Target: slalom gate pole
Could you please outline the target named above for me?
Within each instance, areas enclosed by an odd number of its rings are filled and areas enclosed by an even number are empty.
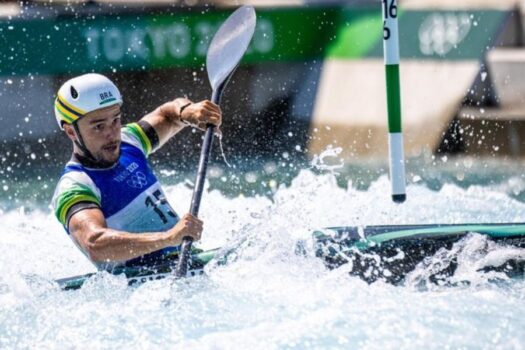
[[[389,140],[389,157],[392,200],[397,203],[405,202],[406,196],[405,164],[404,155],[401,116],[400,80],[399,73],[399,48],[398,25],[398,13],[397,0],[382,0],[383,36],[383,46],[386,77],[386,87],[388,118]]]

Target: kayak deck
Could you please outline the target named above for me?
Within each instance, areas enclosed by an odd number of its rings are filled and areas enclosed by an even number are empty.
[[[151,280],[161,279],[166,277],[172,275],[176,267],[176,259],[175,259],[151,266],[135,267],[116,267],[111,273],[115,275],[120,275],[124,274],[128,280],[129,285],[139,284]],[[204,266],[214,258],[218,249],[211,250],[192,254],[190,260],[186,277],[190,277],[203,274]],[[75,290],[81,288],[84,283],[90,278],[98,273],[90,273],[83,275],[75,276],[56,280],[61,289],[66,290]]]
[[[496,224],[483,224],[397,225],[338,227],[327,228],[312,232],[312,238],[315,255],[323,260],[326,266],[331,269],[350,263],[349,273],[357,276],[370,283],[380,279],[397,285],[426,258],[433,256],[442,248],[450,250],[454,244],[472,233],[483,234],[495,242],[520,248],[525,248],[525,223],[512,223]],[[117,275],[124,274],[128,279],[130,285],[156,279],[160,279],[173,274],[176,264],[176,260],[153,266],[137,267],[122,267],[111,272]],[[191,256],[187,276],[195,276],[203,273],[204,266],[217,256],[218,249],[196,253]],[[79,289],[95,273],[61,279],[56,281],[63,290]],[[493,268],[501,270],[511,276],[525,274],[525,261],[508,260],[503,265]],[[441,276],[448,276],[454,273],[457,264],[452,263],[439,272]],[[298,243],[296,251],[300,254],[306,254],[305,241]]]

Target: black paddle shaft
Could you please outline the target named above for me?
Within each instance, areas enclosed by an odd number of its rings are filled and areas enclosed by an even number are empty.
[[[215,34],[209,47],[207,52],[206,63],[209,81],[213,91],[212,96],[212,102],[219,106],[222,93],[229,80],[246,51],[255,31],[256,21],[256,16],[254,8],[250,6],[242,6],[230,15]],[[206,176],[207,168],[212,146],[214,129],[213,125],[208,125],[206,131],[203,142],[195,186],[191,203],[190,212],[193,216],[198,216],[198,213]],[[179,259],[174,275],[178,278],[186,276],[190,255],[192,240],[190,237],[183,237]]]
[[[211,152],[213,140],[214,126],[208,124],[203,141],[196,179],[194,192],[192,198],[190,209],[191,214],[197,217],[198,215],[199,209],[206,177],[209,159]],[[216,90],[212,92],[212,101],[214,104],[219,105],[222,94],[227,81]]]
[[[213,140],[214,129],[214,125],[208,125],[205,134],[201,151],[199,163],[192,200],[191,202],[190,213],[196,217],[198,216],[199,209],[204,187],[207,171],[209,159],[211,152]],[[193,239],[187,236],[183,238],[180,250],[179,260],[175,272],[176,278],[184,277],[187,273],[188,264],[190,256]],[[223,90],[229,80],[227,78],[212,94],[212,102],[219,106]],[[233,70],[229,76],[233,74]]]

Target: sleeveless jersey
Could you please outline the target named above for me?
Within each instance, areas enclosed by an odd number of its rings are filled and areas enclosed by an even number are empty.
[[[52,204],[56,215],[69,235],[68,220],[75,208],[98,207],[103,213],[108,227],[117,230],[133,233],[156,232],[168,230],[178,222],[179,217],[167,201],[164,193],[147,160],[147,156],[153,151],[151,142],[141,126],[136,123],[125,125],[121,133],[122,138],[120,156],[118,161],[113,167],[105,169],[94,169],[88,168],[73,159],[67,163],[55,191]],[[93,263],[100,269],[110,270],[117,266],[124,265],[129,266],[145,264],[171,252],[176,251],[180,247],[173,247],[160,250],[129,261],[116,263]],[[88,203],[88,206],[79,205]]]

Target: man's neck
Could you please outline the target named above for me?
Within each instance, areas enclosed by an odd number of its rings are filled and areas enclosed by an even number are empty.
[[[79,163],[85,167],[95,169],[106,169],[110,168],[114,166],[116,162],[111,163],[103,161],[95,161],[92,159],[83,155],[76,151],[74,151],[72,156],[72,160]]]

